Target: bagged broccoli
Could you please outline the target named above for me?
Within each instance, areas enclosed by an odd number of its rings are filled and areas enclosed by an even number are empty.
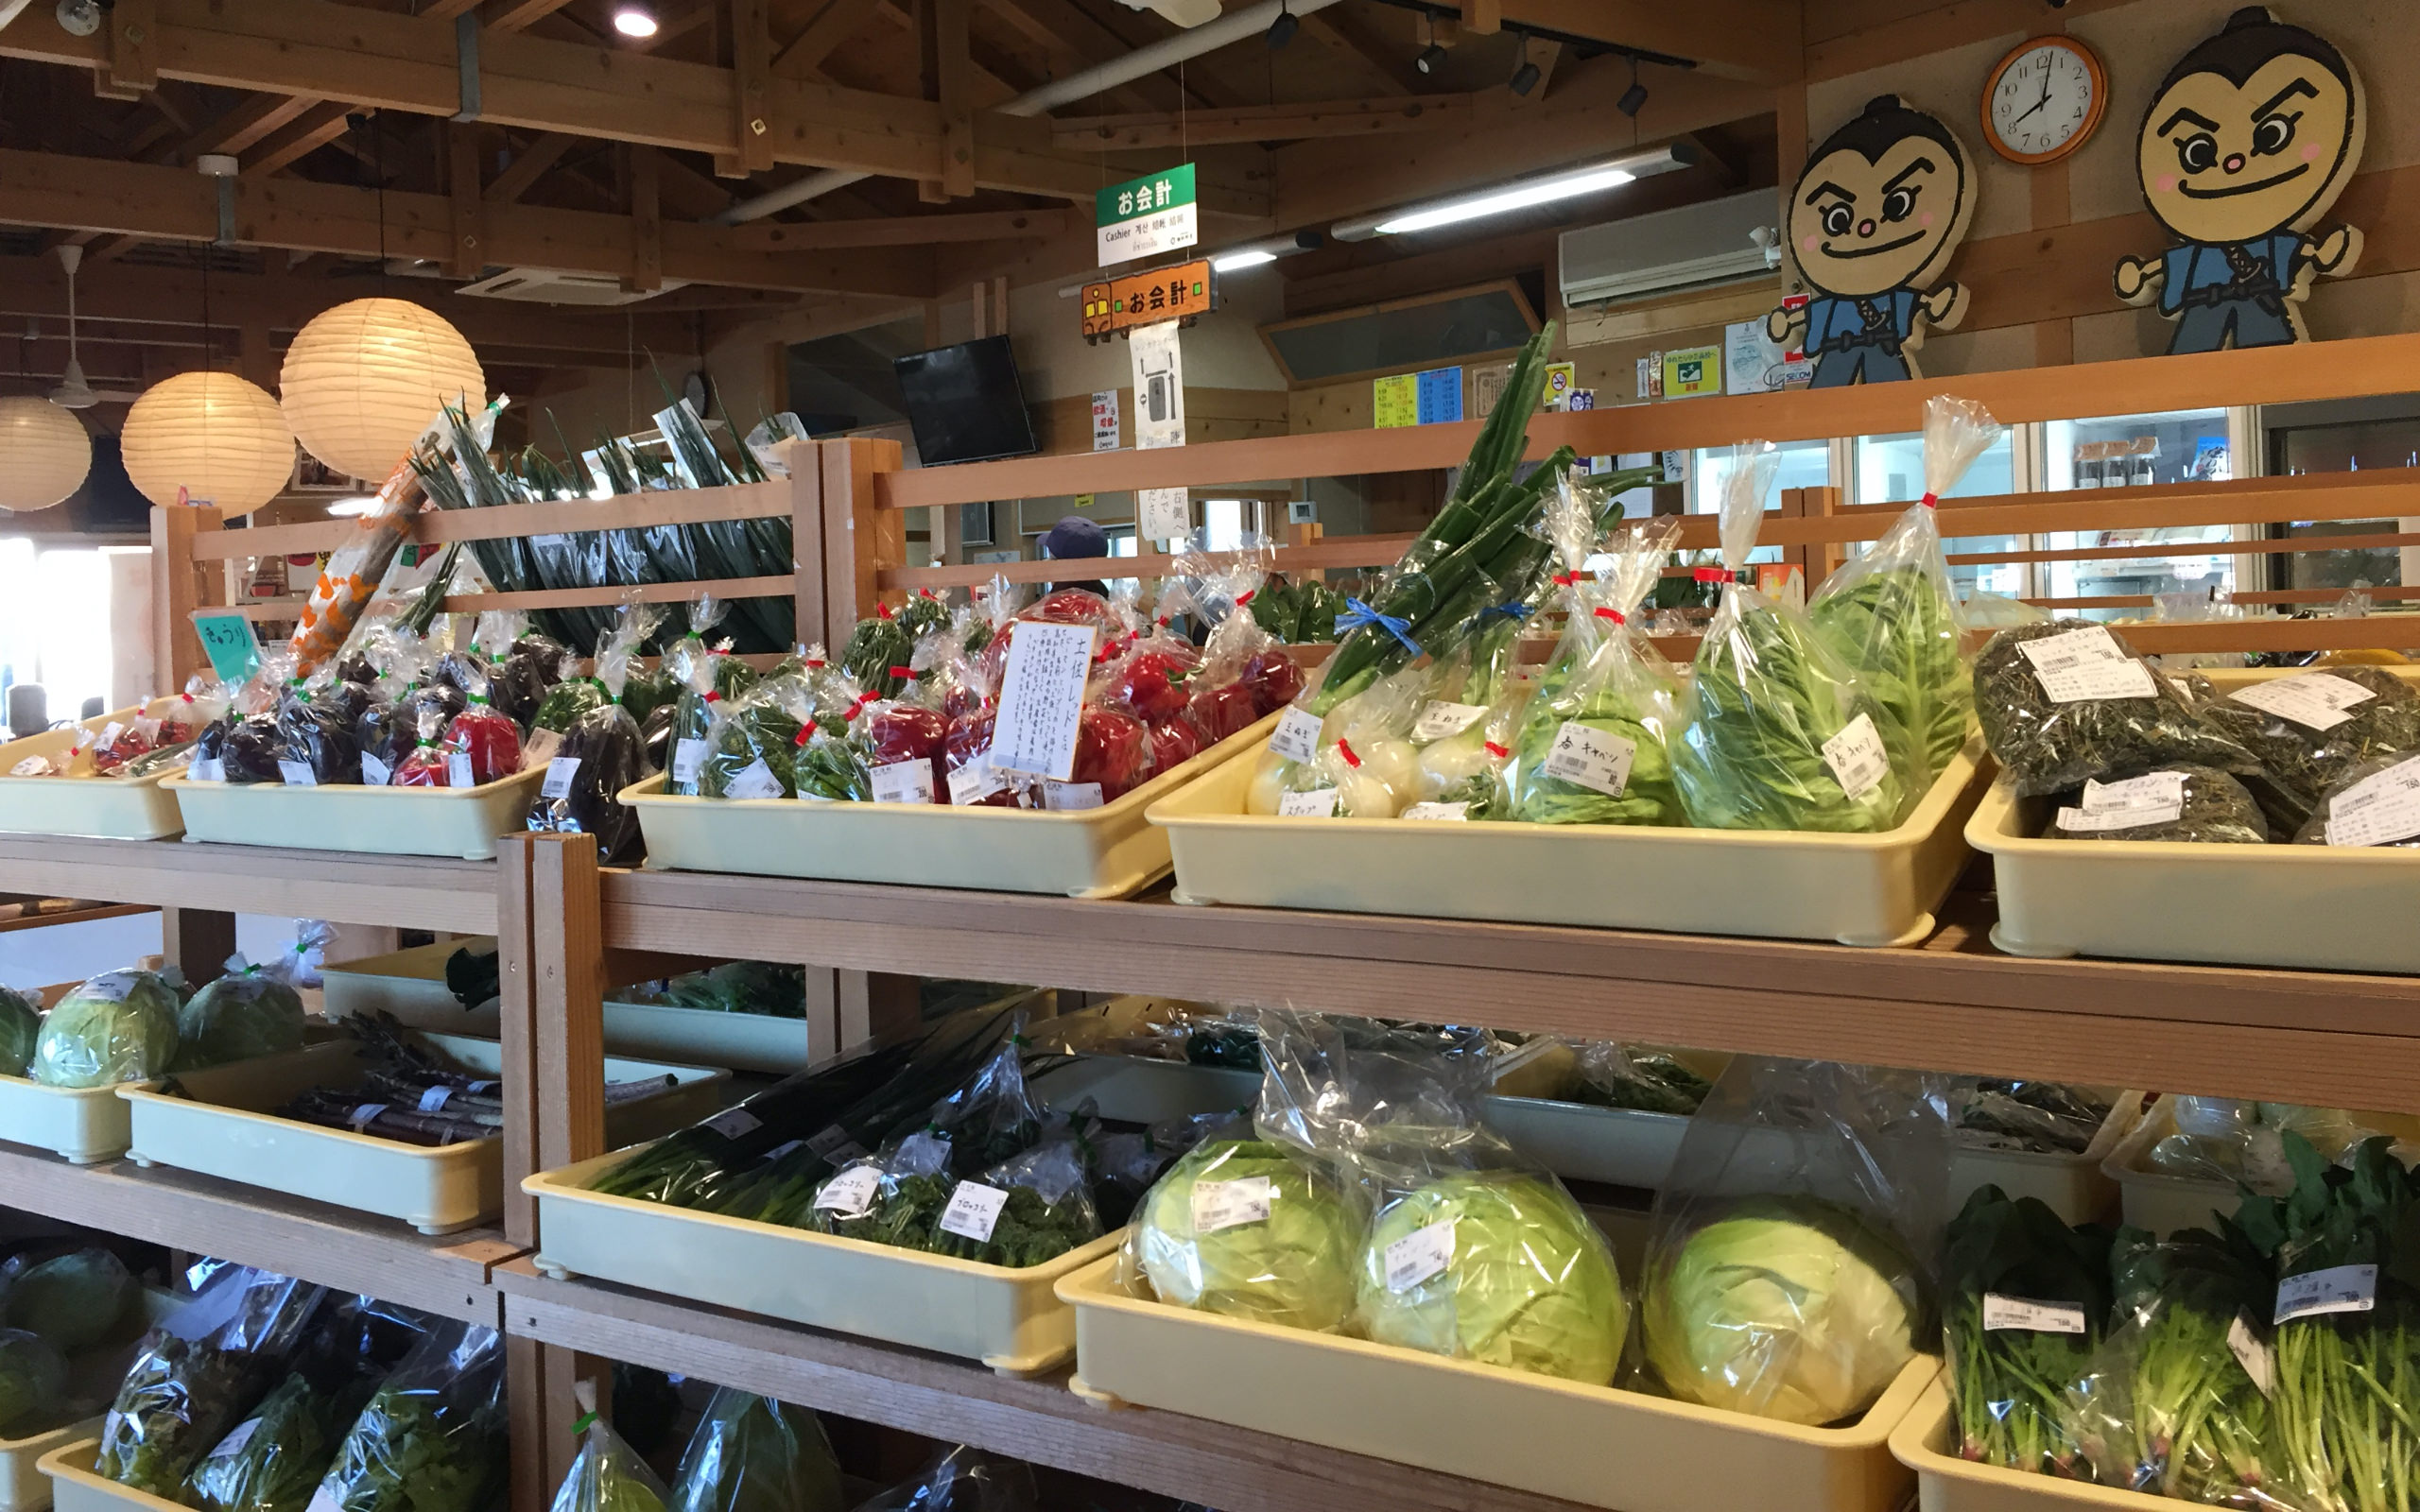
[[[152,1079],[167,1073],[177,1054],[180,1002],[176,989],[156,973],[130,969],[102,973],[67,993],[43,1020],[31,1070],[32,1079],[46,1086],[85,1089]]]
[[[727,1387],[717,1387],[683,1452],[668,1503],[669,1512],[841,1512],[844,1502],[838,1465],[820,1420],[807,1410]]]
[[[524,823],[533,833],[585,833],[596,838],[600,864],[622,865],[636,860],[643,838],[636,813],[620,802],[618,794],[649,775],[644,736],[624,701],[638,648],[661,621],[661,611],[648,605],[628,605],[600,644],[596,661],[601,700],[577,717],[548,763],[547,772]]]
[[[42,1019],[41,1011],[33,999],[12,988],[0,987],[0,1076],[26,1076],[35,1057]]]
[[[503,1347],[495,1330],[446,1320],[426,1334],[361,1410],[312,1500],[328,1502],[335,1512],[486,1512],[504,1486],[508,1463],[503,1391]]]
[[[306,1012],[296,987],[311,952],[325,949],[336,937],[334,930],[321,920],[300,920],[296,941],[269,964],[251,965],[239,954],[227,960],[225,974],[210,982],[178,1011],[179,1050],[171,1069],[182,1073],[302,1048]]]
[[[2296,844],[2363,847],[2376,846],[2420,848],[2420,757],[2382,757],[2352,768],[2318,799],[2308,819],[2292,838]]]
[[[2042,797],[2079,787],[2085,782],[2182,762],[2240,775],[2256,773],[2259,764],[2240,744],[2204,719],[2176,682],[2155,671],[2107,627],[2066,619],[2002,629],[1987,643],[1975,663],[1976,708],[1989,749],[2018,795]]]
[[[1627,525],[1607,545],[1614,560],[1601,583],[1580,576],[1596,543],[1591,512],[1576,506],[1568,487],[1548,511],[1564,541],[1570,610],[1562,642],[1523,720],[1509,773],[1512,818],[1533,823],[1675,825],[1685,822],[1668,747],[1680,726],[1678,683],[1662,656],[1631,622],[1657,579],[1680,532],[1677,519]]]
[[[125,1341],[124,1325],[136,1307],[140,1288],[118,1256],[103,1248],[84,1248],[30,1264],[22,1256],[0,1267],[0,1328],[34,1332],[66,1356],[76,1354],[112,1340]]]
[[[2064,836],[2097,840],[2247,844],[2265,844],[2272,838],[2268,821],[2254,795],[2235,776],[2207,766],[2182,762],[2166,764],[2151,771],[2106,782],[2087,780],[2072,804],[2060,807],[2052,819],[2053,832]]]
[[[1735,447],[1720,523],[1724,560],[1732,577],[1696,655],[1682,738],[1671,747],[1674,774],[1688,822],[1702,828],[1876,833],[1893,828],[1910,799],[1906,732],[1797,610],[1737,579],[1753,549],[1778,457],[1770,442]]]
[[[59,1349],[38,1335],[23,1330],[0,1328],[0,1438],[24,1437],[54,1419],[68,1389],[67,1364]]]
[[[1961,621],[1950,582],[1935,507],[2003,432],[1981,404],[1937,394],[1927,402],[1924,433],[1926,492],[1867,552],[1851,558],[1826,578],[1808,608],[1812,626],[1910,738],[1910,792],[1920,795],[1965,745],[1973,702],[1972,683],[1960,652]]]
[[[323,1288],[269,1273],[229,1264],[213,1273],[194,1297],[150,1334],[121,1384],[103,1429],[95,1473],[149,1494],[175,1500],[191,1468],[253,1410],[275,1383],[324,1295]]]
[[[572,1463],[554,1495],[549,1512],[665,1512],[669,1493],[647,1464],[596,1412],[594,1384],[582,1381],[574,1388],[582,1413],[574,1430],[580,1441]]]

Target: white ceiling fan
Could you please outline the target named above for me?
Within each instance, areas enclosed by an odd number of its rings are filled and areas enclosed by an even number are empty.
[[[130,403],[140,396],[130,391],[96,390],[89,384],[78,360],[77,343],[76,282],[83,248],[71,242],[57,249],[68,277],[68,334],[70,352],[60,383],[48,396],[53,403],[70,410],[90,408],[101,403]]]

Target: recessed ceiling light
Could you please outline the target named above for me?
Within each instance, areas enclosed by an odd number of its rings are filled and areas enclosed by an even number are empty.
[[[655,36],[659,26],[653,15],[647,10],[633,6],[626,6],[616,9],[613,24],[618,32],[629,37],[642,39]]]

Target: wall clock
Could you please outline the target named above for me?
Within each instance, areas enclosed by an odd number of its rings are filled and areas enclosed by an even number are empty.
[[[2000,157],[2023,165],[2042,165],[2062,159],[2083,146],[2102,120],[2108,98],[2107,75],[2099,58],[2082,43],[2065,36],[2046,36],[2023,42],[1987,75],[1979,113],[1986,138]]]

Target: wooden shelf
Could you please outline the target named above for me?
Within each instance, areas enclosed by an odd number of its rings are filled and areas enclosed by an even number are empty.
[[[0,1144],[0,1193],[9,1207],[187,1251],[273,1270],[351,1292],[365,1293],[441,1314],[493,1326],[498,1320],[499,1296],[491,1284],[492,1266],[522,1251],[493,1231],[475,1231],[433,1239],[414,1233],[407,1226],[200,1176],[124,1162],[80,1167],[21,1146]]]
[[[1946,923],[1919,949],[1866,950],[1814,943],[1169,903],[1164,891],[1123,903],[998,893],[667,872],[607,871],[601,879],[606,946],[808,961],[841,968],[966,976],[1098,991],[1143,992],[1755,1052],[2366,1108],[2420,1108],[2420,980],[2400,977],[2096,960],[2031,961],[1996,954],[1985,940],[1988,903],[1969,894],[1953,898]]]
[[[547,1280],[524,1258],[497,1266],[507,1334],[703,1379],[813,1408],[1240,1512],[1326,1512],[1364,1507],[1398,1512],[1568,1512],[1574,1504],[1161,1411],[1095,1407],[1067,1390],[1065,1373],[1035,1380],[1004,1379],[977,1365],[591,1281]]]
[[[280,848],[0,834],[0,889],[163,907],[179,907],[484,934],[495,931],[497,885],[495,863],[419,857],[394,857]]]

